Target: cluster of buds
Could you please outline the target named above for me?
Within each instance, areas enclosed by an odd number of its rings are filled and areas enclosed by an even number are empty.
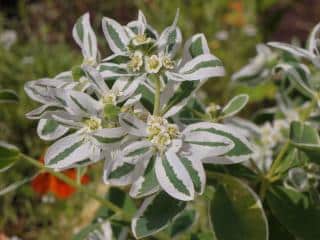
[[[149,116],[147,122],[147,129],[148,137],[149,141],[153,144],[156,149],[161,152],[166,149],[166,148],[172,141],[172,140],[177,138],[181,135],[180,134],[178,127],[176,124],[171,124],[164,118],[157,116]]]

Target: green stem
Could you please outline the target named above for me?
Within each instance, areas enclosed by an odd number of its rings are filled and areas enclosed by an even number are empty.
[[[63,181],[69,185],[75,188],[79,191],[84,193],[93,198],[99,202],[107,208],[124,217],[126,221],[127,220],[130,221],[131,217],[120,208],[111,202],[104,198],[97,195],[96,194],[96,193],[91,191],[87,188],[75,182],[65,175],[59,172],[57,172],[52,169],[46,167],[38,161],[24,154],[20,154],[21,158],[27,161],[36,167],[43,171],[47,172]]]
[[[268,176],[268,179],[273,177],[274,173],[274,172],[276,169],[276,168],[285,155],[290,145],[290,140],[288,140],[282,148],[278,155],[277,156],[275,160],[274,160],[272,165],[267,176]]]
[[[154,110],[153,115],[158,116],[160,113],[160,101],[161,85],[160,78],[156,78],[155,83],[155,91],[154,106]]]

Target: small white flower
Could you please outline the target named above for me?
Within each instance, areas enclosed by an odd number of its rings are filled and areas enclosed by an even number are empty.
[[[172,60],[167,56],[163,56],[161,57],[162,65],[165,67],[163,68],[169,69],[173,69],[175,66],[175,62]]]
[[[85,120],[84,123],[85,127],[83,128],[88,132],[90,132],[95,131],[102,128],[102,120],[100,118],[94,117],[90,117],[90,118]]]
[[[91,57],[85,57],[82,64],[83,65],[95,66],[97,63],[95,58]]]
[[[229,38],[229,34],[228,31],[224,30],[220,31],[215,34],[216,39],[221,40],[219,41],[224,41],[228,39]]]
[[[151,139],[151,143],[153,143],[156,148],[160,151],[163,151],[171,142],[171,138],[168,132],[160,132],[160,133],[156,135]]]
[[[17,35],[16,31],[12,30],[4,30],[0,35],[0,43],[5,49],[9,50],[13,44],[17,41]]]
[[[142,52],[138,51],[135,51],[132,56],[130,62],[128,63],[128,67],[134,72],[135,72],[139,71],[143,64],[143,56]]]
[[[162,63],[160,58],[156,55],[152,55],[151,57],[145,57],[145,68],[147,73],[158,73],[160,70],[162,66]]]
[[[243,30],[244,33],[248,36],[253,37],[251,36],[256,36],[257,34],[257,28],[253,25],[249,25],[251,24],[247,25],[246,25]]]
[[[136,46],[137,46],[149,43],[153,40],[152,39],[148,37],[144,34],[137,34],[132,40],[133,45]]]

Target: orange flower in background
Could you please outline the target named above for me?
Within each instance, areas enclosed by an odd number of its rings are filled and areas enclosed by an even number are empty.
[[[49,173],[42,173],[35,177],[31,183],[32,189],[40,195],[44,195],[50,193],[52,193],[56,198],[61,199],[65,199],[71,196],[76,190],[76,189]],[[71,179],[75,180],[77,176],[76,169],[70,169],[68,170],[61,172]],[[89,177],[88,175],[84,175],[81,179],[81,184],[85,184],[89,183]],[[42,155],[39,160],[40,162],[44,163],[44,158]]]
[[[233,1],[228,4],[229,11],[223,17],[223,21],[227,24],[234,27],[243,27],[246,23],[246,21],[244,11],[243,2],[241,1]]]

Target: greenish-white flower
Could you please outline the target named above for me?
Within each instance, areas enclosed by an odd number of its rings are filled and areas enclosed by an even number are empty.
[[[162,66],[162,62],[159,56],[157,55],[153,55],[149,57],[147,55],[145,58],[145,69],[147,73],[149,73],[154,74],[159,72]]]
[[[129,64],[128,62],[128,67],[129,67],[131,71],[136,72],[140,71],[140,70],[143,65],[143,53],[140,51],[136,51],[132,54]]]

